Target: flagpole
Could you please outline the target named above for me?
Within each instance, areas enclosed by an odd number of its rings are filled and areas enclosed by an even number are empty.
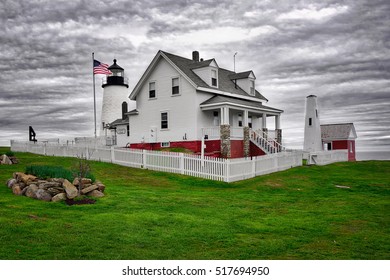
[[[93,78],[93,88],[94,104],[94,134],[95,138],[97,137],[97,133],[96,116],[96,101],[95,86],[95,82],[94,65],[94,52],[92,52],[92,62],[93,66],[92,70]]]

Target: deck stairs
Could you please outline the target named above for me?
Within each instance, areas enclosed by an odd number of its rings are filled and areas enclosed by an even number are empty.
[[[257,131],[251,130],[250,133],[250,141],[253,143],[267,154],[271,154],[278,153],[284,151],[285,151],[285,147],[284,147],[273,138],[269,137],[266,132],[261,131]]]

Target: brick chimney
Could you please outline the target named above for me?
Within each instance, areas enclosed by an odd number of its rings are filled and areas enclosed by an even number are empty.
[[[199,62],[199,52],[197,51],[193,51],[192,54],[192,60],[198,62]]]

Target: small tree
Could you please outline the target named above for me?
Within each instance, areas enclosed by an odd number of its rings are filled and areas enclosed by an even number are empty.
[[[82,178],[86,178],[90,173],[91,169],[88,159],[93,155],[91,154],[89,154],[88,158],[82,154],[80,155],[82,156],[77,156],[77,162],[75,163],[74,170],[74,176],[79,179],[78,190],[78,196],[81,196],[81,191],[83,188],[83,183]]]

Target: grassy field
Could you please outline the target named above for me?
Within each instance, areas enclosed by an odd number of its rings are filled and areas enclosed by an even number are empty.
[[[99,199],[96,204],[68,206],[64,203],[50,203],[13,195],[4,183],[16,171],[24,171],[26,165],[40,164],[71,167],[76,159],[43,156],[24,153],[15,153],[21,163],[11,166],[0,166],[0,259],[204,259],[390,259],[390,161],[373,161],[350,163],[339,163],[326,166],[299,167],[285,171],[230,184],[165,173],[129,168],[106,163],[92,162],[91,167],[95,177],[106,185],[106,197]],[[335,185],[349,186],[350,189],[335,188]],[[0,154],[6,152],[8,148],[0,148]]]

